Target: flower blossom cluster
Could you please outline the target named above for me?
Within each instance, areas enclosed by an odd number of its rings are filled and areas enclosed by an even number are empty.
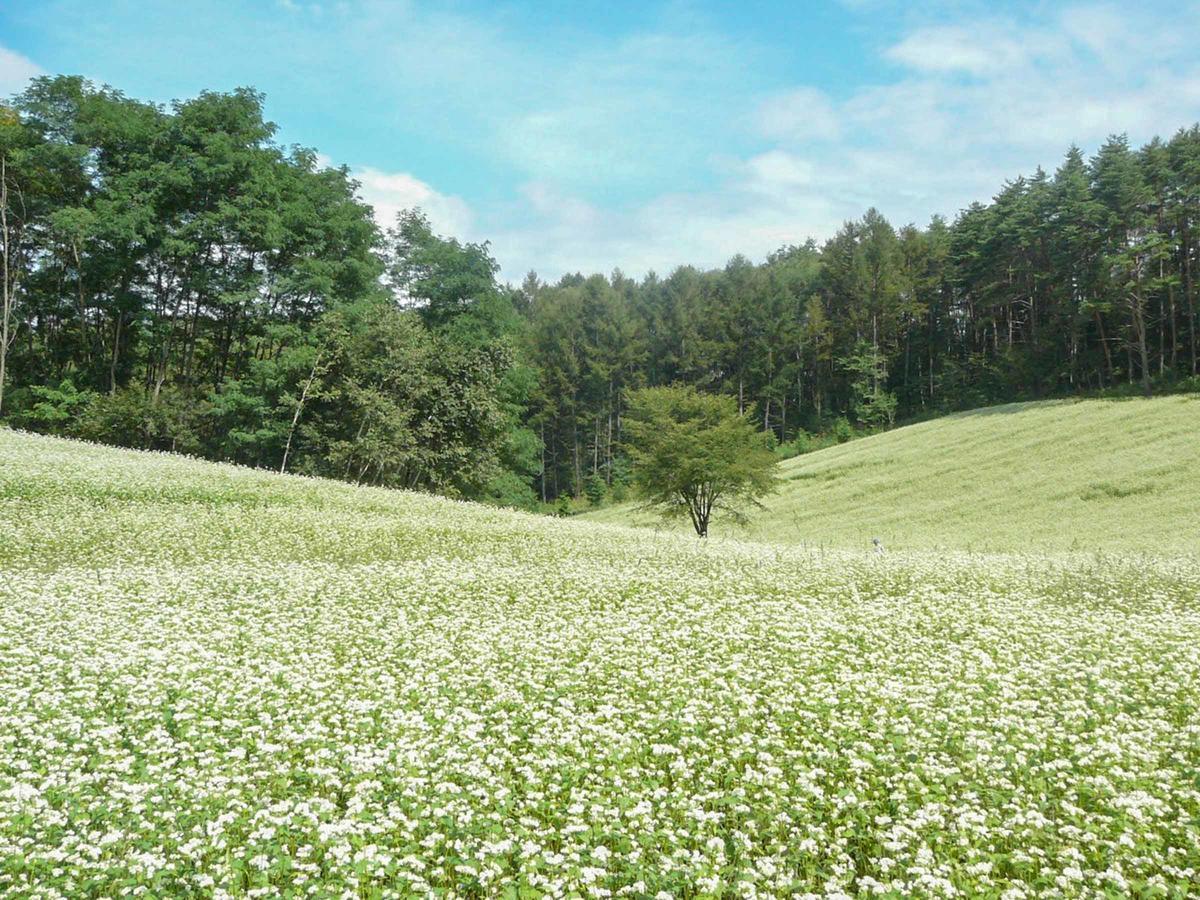
[[[0,432],[0,896],[431,897],[1186,897],[1200,891],[1200,570],[1195,560],[802,551],[538,518],[406,493],[367,489]]]

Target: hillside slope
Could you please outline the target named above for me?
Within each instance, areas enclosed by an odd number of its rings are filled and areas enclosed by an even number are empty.
[[[1051,401],[1001,406],[952,415],[799,457],[783,464],[784,485],[753,518],[746,532],[716,522],[714,532],[770,541],[825,546],[864,547],[877,535],[890,548],[946,548],[1005,552],[1080,551],[1172,553],[1196,553],[1200,548],[1200,395],[1114,401]],[[587,514],[594,520],[649,525],[658,521],[624,506]]]
[[[335,896],[552,897],[575,896],[1030,896],[1065,884],[1078,895],[1189,895],[1198,854],[1200,735],[1200,569],[1194,560],[827,551],[695,538],[505,512],[431,497],[0,432],[0,896]]]

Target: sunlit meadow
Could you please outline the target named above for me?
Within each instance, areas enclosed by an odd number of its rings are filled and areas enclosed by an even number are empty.
[[[877,535],[888,548],[1006,552],[1134,552],[1176,556],[1200,553],[1200,397],[1196,394],[1116,400],[1060,400],[1006,404],[936,418],[790,459],[783,464],[783,485],[739,534],[745,538],[811,546],[867,546]],[[662,527],[661,521],[626,504],[587,513],[594,521]]]
[[[830,896],[1181,897],[1200,891],[1200,569],[1196,559],[1073,555],[1038,557],[806,551],[519,515],[448,501],[0,432],[0,893],[13,896],[678,897]]]

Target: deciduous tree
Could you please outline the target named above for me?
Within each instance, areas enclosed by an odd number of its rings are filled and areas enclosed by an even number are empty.
[[[758,429],[748,417],[738,412],[736,397],[701,393],[690,386],[666,386],[639,390],[631,393],[626,430],[629,451],[633,461],[632,476],[646,506],[666,516],[688,516],[698,536],[706,538],[713,514],[721,511],[734,521],[745,521],[745,507],[753,506],[777,487],[777,459],[770,449],[770,435]]]

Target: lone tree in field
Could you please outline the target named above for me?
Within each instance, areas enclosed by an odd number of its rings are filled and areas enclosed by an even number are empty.
[[[645,388],[632,394],[624,425],[627,447],[632,458],[634,483],[650,508],[665,516],[688,515],[699,537],[706,537],[713,512],[719,510],[737,522],[745,522],[744,506],[762,506],[757,500],[774,490],[777,484],[777,461],[769,446],[769,438],[737,410],[737,398],[700,393],[690,386]]]

